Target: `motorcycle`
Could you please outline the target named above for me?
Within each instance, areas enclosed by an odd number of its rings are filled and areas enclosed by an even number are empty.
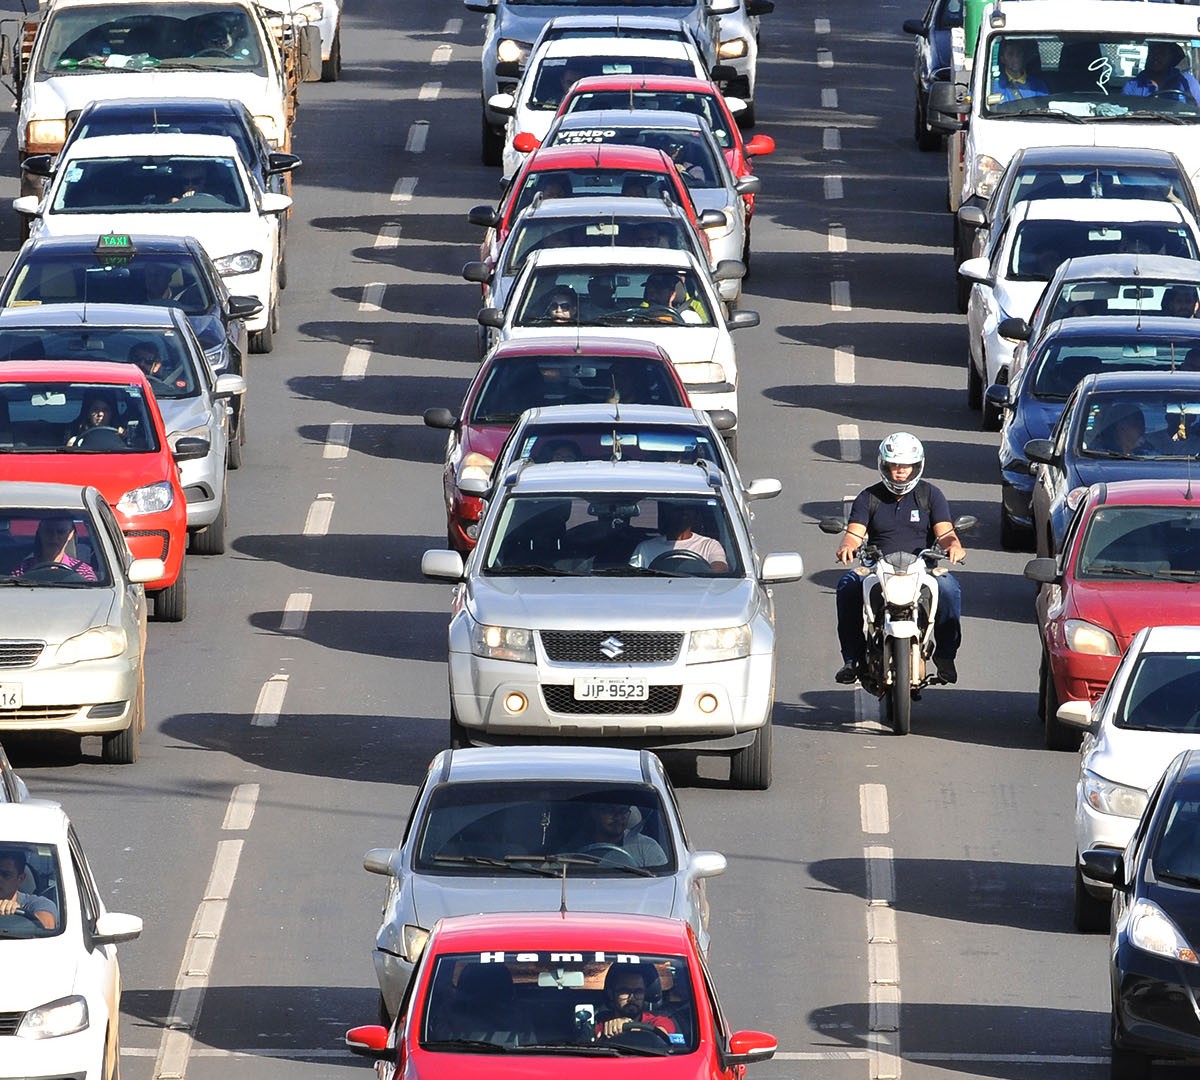
[[[940,547],[929,547],[914,555],[904,551],[883,555],[877,546],[864,542],[854,556],[863,579],[863,620],[866,654],[858,679],[865,690],[884,702],[887,721],[896,735],[905,735],[910,731],[912,701],[919,700],[922,689],[943,683],[930,664],[934,650],[934,626],[939,594],[936,583],[937,563],[948,556]],[[846,529],[841,518],[826,518],[819,522],[820,531],[837,535]],[[953,522],[956,533],[964,533],[976,523],[975,517],[963,516]]]

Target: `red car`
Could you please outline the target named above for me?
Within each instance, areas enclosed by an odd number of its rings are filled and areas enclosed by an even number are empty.
[[[559,116],[573,112],[628,108],[640,108],[697,113],[706,119],[736,178],[753,175],[751,157],[769,155],[775,151],[775,139],[763,134],[756,134],[747,143],[718,86],[710,81],[692,77],[608,75],[584,78],[575,83],[566,93],[558,111]],[[747,210],[747,226],[754,209],[755,193],[744,193],[743,197]]]
[[[484,507],[483,498],[463,492],[463,480],[472,481],[477,492],[487,485],[496,456],[521,413],[528,408],[553,405],[600,403],[615,399],[627,404],[691,405],[670,357],[657,345],[641,341],[570,337],[502,342],[485,358],[468,388],[459,416],[444,408],[429,409],[424,415],[426,425],[450,431],[443,474],[449,546],[465,555],[474,548]]]
[[[480,260],[487,262],[494,258],[517,215],[540,193],[546,198],[555,197],[637,194],[643,196],[666,192],[684,209],[693,226],[699,231],[701,227],[691,195],[671,160],[664,152],[656,148],[601,144],[546,147],[531,154],[504,193],[499,209],[483,206],[474,207],[468,214],[469,222],[489,229],[481,248]]]
[[[1079,732],[1057,721],[1058,705],[1067,700],[1096,700],[1105,689],[1134,634],[1147,625],[1194,625],[1200,608],[1200,508],[1190,482],[1183,480],[1134,480],[1092,485],[1066,532],[1060,557],[1034,559],[1025,567],[1025,576],[1042,584],[1035,606],[1043,645],[1039,694],[1039,713],[1045,725],[1046,745],[1053,749],[1071,749],[1079,745]]]
[[[379,1079],[486,1076],[491,1080],[612,1080],[653,1075],[660,1080],[740,1080],[748,1063],[769,1060],[778,1049],[775,1037],[758,1031],[731,1031],[718,1002],[691,928],[681,920],[639,915],[542,912],[444,918],[434,927],[391,1029],[376,1024],[350,1029],[345,1040],[352,1052],[374,1059]]]
[[[176,622],[186,615],[185,551],[187,540],[187,509],[176,462],[204,457],[210,449],[207,439],[179,437],[173,452],[154,396],[140,368],[127,363],[40,361],[0,361],[0,480],[51,482],[96,486],[112,507],[133,557],[162,559],[167,570],[162,578],[145,585],[155,596],[155,617]]]

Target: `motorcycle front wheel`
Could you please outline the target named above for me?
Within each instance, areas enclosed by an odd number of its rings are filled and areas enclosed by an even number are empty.
[[[910,730],[912,700],[911,695],[911,672],[912,644],[907,640],[893,639],[887,642],[888,662],[894,680],[886,688],[886,700],[887,718],[895,735],[907,735]]]

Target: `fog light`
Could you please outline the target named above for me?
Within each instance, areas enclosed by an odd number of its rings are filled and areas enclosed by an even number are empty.
[[[702,713],[709,714],[715,712],[718,706],[718,700],[716,696],[710,693],[704,693],[699,696],[697,703],[698,707]]]
[[[519,692],[510,692],[505,696],[504,703],[504,707],[507,712],[511,714],[518,714],[524,711],[528,703],[526,696]]]

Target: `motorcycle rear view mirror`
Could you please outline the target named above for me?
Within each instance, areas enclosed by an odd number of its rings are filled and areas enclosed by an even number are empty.
[[[846,524],[841,517],[827,517],[819,520],[818,526],[821,531],[828,534],[840,534],[845,530]]]
[[[973,515],[961,515],[952,522],[955,531],[960,533],[972,530],[978,522],[977,517]]]

